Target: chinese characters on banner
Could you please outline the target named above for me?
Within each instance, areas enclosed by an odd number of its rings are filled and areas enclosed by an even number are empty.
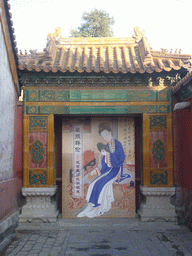
[[[73,197],[76,198],[82,198],[83,196],[83,136],[82,125],[74,125],[73,128]]]
[[[122,141],[123,146],[125,154],[125,163],[131,164],[134,165],[135,163],[135,142],[134,119],[132,118],[119,118],[119,124],[118,131],[120,131],[118,135],[120,141]]]

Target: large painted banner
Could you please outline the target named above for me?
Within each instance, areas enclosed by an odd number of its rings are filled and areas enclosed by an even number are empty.
[[[108,117],[102,118],[94,117],[88,118],[63,118],[62,131],[62,187],[62,214],[63,218],[92,218],[96,217],[107,218],[116,218],[135,217],[135,133],[134,118],[128,117],[115,117],[117,118]]]

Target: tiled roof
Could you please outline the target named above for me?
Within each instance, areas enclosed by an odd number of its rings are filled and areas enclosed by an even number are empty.
[[[7,54],[6,58],[7,56],[9,64],[9,65],[12,76],[13,82],[18,96],[20,93],[20,85],[18,79],[18,58],[16,44],[13,25],[12,18],[12,16],[10,12],[10,8],[9,1],[7,0],[3,0],[1,1],[0,2],[0,20],[2,31],[2,36],[3,36]],[[0,56],[0,58],[4,58],[4,56]]]
[[[13,51],[16,63],[17,63],[18,60],[17,55],[17,50],[16,46],[17,46],[16,42],[16,38],[14,34],[14,30],[13,26],[12,15],[10,11],[11,6],[10,5],[8,0],[4,0],[3,2],[4,2],[5,11],[6,13],[7,23],[9,31],[10,39],[11,39],[12,51]]]
[[[183,87],[189,83],[192,79],[192,71],[189,71],[185,77],[183,78],[178,82],[176,84],[172,89],[173,93],[177,93],[175,92],[179,91],[180,88]]]
[[[30,51],[30,54],[25,53],[25,54],[20,53],[19,58],[19,69],[22,70],[34,71],[55,72],[59,71],[64,72],[88,72],[120,73],[118,72],[127,73],[142,73],[146,72],[149,73],[165,71],[178,70],[188,65],[191,55],[183,55],[179,53],[171,53],[164,49],[160,51],[154,51],[150,48],[145,34],[140,31],[138,27],[134,28],[135,35],[131,37],[115,38],[62,38],[60,35],[60,30],[58,27],[55,32],[48,35],[46,47],[42,53],[38,53],[35,51]]]

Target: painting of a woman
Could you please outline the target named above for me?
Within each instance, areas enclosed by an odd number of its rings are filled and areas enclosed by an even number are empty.
[[[95,168],[92,172],[93,175],[97,174],[98,176],[90,183],[87,194],[86,198],[87,204],[86,208],[81,212],[79,213],[77,217],[87,217],[91,218],[100,216],[105,213],[109,211],[111,207],[111,203],[114,201],[113,188],[113,183],[118,180],[121,180],[123,171],[123,165],[125,157],[124,151],[121,143],[117,140],[113,138],[111,128],[108,123],[102,123],[99,127],[99,133],[104,140],[108,142],[106,145],[99,143],[97,145],[101,155],[103,155],[103,157],[97,168]]]

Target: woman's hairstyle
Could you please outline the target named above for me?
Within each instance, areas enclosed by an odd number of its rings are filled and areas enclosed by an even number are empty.
[[[103,132],[105,130],[109,131],[110,133],[112,131],[110,125],[106,123],[102,123],[99,127],[99,132],[100,136],[102,131]]]

